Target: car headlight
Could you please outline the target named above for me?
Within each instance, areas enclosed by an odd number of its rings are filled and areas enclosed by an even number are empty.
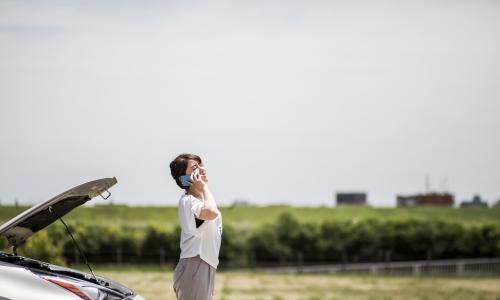
[[[122,297],[118,297],[107,293],[106,292],[101,290],[96,287],[90,286],[81,286],[80,289],[90,296],[92,300],[118,300],[122,299]]]
[[[62,278],[49,276],[41,276],[42,278],[55,284],[71,292],[79,297],[84,300],[119,300],[123,298],[105,292],[94,286],[87,286],[79,285],[71,281]]]

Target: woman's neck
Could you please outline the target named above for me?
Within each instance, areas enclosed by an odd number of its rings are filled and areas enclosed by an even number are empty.
[[[190,187],[187,191],[186,189],[186,194],[188,194],[193,196],[199,198],[203,195],[202,194],[201,192]]]

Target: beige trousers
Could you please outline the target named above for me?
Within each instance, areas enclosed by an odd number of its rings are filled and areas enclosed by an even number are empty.
[[[198,256],[187,258],[181,258],[175,269],[173,276],[173,288],[176,294],[177,300],[212,300],[214,292],[214,282],[216,269],[204,261]]]

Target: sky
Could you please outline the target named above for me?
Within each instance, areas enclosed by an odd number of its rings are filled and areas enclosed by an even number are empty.
[[[239,199],[256,204],[285,204],[305,206],[334,205],[334,193],[357,191],[368,193],[368,202],[374,206],[394,206],[396,196],[426,191],[425,178],[430,177],[430,191],[451,191],[459,203],[478,193],[491,204],[500,199],[500,2],[480,0],[388,1],[12,1],[0,1],[0,203],[35,204],[76,185],[98,178],[117,176],[118,184],[111,189],[113,203],[136,205],[176,205],[181,192],[170,176],[169,162],[181,152],[199,153],[208,169],[210,187],[219,203],[226,206]],[[93,203],[104,204],[105,200],[97,199]]]

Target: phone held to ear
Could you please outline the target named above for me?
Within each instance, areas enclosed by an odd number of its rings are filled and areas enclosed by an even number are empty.
[[[180,181],[181,181],[181,185],[185,187],[189,187],[191,184],[191,175],[189,174],[185,174],[187,175],[183,175],[179,177]]]

